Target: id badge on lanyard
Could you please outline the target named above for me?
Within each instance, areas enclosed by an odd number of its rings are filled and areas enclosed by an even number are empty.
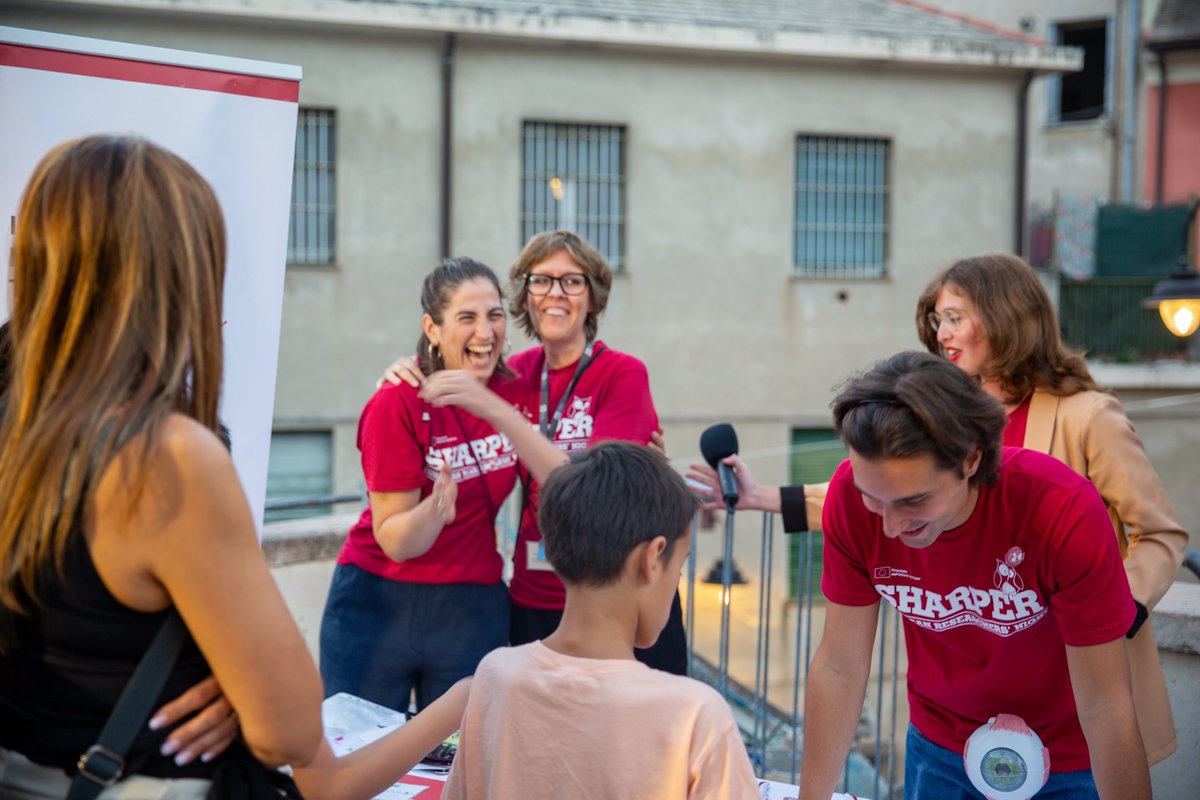
[[[526,541],[526,569],[529,571],[553,571],[553,567],[547,559],[545,553],[544,541]]]

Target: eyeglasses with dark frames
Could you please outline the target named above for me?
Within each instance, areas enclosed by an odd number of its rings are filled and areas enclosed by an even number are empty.
[[[554,276],[542,274],[530,274],[525,278],[528,290],[531,294],[541,296],[549,293],[554,283],[557,282],[564,294],[573,296],[584,294],[589,285],[589,278],[584,273],[568,273],[561,276]]]

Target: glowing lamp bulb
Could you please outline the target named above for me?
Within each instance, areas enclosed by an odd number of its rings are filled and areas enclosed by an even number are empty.
[[[1045,785],[1050,773],[1049,751],[1043,745],[1037,734],[1017,715],[999,714],[977,729],[969,738],[964,749],[964,765],[971,784],[989,800],[1029,800]]]
[[[1163,300],[1159,302],[1159,308],[1160,316],[1165,326],[1175,335],[1179,337],[1186,337],[1195,332],[1200,324],[1200,300],[1186,298],[1178,299]]]

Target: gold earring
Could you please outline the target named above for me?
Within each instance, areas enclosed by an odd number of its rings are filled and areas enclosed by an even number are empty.
[[[436,344],[431,344],[429,347],[430,360],[434,365],[441,360],[440,346]]]

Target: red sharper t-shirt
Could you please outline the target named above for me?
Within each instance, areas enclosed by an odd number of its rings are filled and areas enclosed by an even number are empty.
[[[1090,646],[1122,638],[1134,618],[1134,605],[1106,509],[1091,483],[1054,458],[1031,450],[1005,449],[998,483],[981,488],[977,504],[966,524],[945,533],[928,548],[916,550],[883,535],[880,517],[867,510],[855,486],[849,460],[834,474],[824,508],[824,560],[822,588],[829,601],[850,606],[868,605],[883,598],[903,616],[908,660],[908,690],[912,723],[934,743],[959,753],[972,731],[1000,712],[1021,716],[1050,749],[1052,772],[1090,769],[1087,746],[1076,713],[1064,646]]]
[[[491,584],[501,581],[503,562],[496,546],[495,515],[515,484],[517,455],[510,441],[483,421],[456,407],[434,408],[419,398],[416,390],[405,383],[395,387],[387,383],[370,398],[359,419],[358,442],[367,489],[373,492],[399,492],[420,489],[422,499],[429,495],[442,461],[449,463],[457,487],[456,518],[439,533],[431,549],[419,557],[397,563],[384,553],[374,537],[371,509],[367,508],[350,532],[337,561],[342,564],[352,564],[381,577],[405,582]],[[488,386],[512,403],[516,381],[494,375]]]

